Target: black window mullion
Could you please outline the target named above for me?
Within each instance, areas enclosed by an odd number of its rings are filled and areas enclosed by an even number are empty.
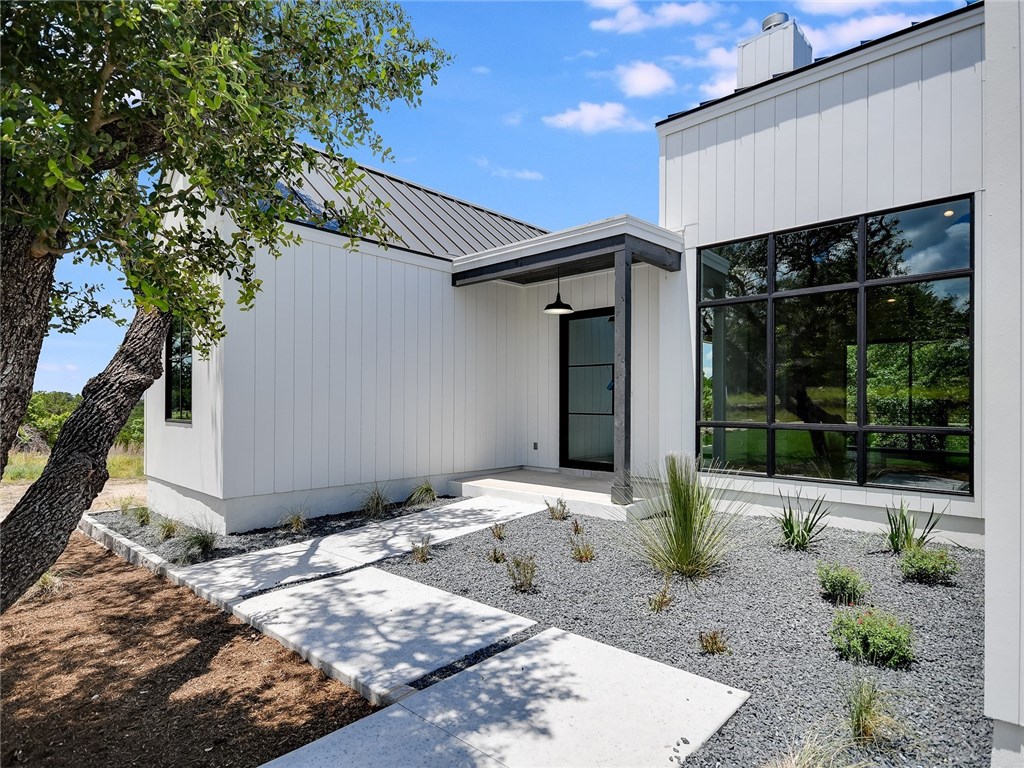
[[[861,216],[858,221],[858,278],[857,321],[857,401],[856,412],[858,431],[856,445],[856,476],[858,485],[862,486],[867,484],[867,463],[866,436],[863,428],[867,422],[867,334],[867,296],[865,284],[867,272],[867,216]]]
[[[775,250],[776,242],[775,235],[771,234],[768,238],[768,270],[767,279],[768,287],[766,333],[766,390],[768,430],[766,436],[766,475],[772,478],[775,474],[775,431],[773,427],[776,418],[775,395],[775,302],[773,296],[775,289],[776,255]]]

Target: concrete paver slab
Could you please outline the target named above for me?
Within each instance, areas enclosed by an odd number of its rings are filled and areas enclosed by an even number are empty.
[[[361,566],[360,562],[344,557],[324,546],[324,539],[315,539],[222,559],[173,569],[173,575],[189,586],[196,594],[221,607],[228,608],[246,595],[288,584],[344,571]]]
[[[500,764],[472,747],[398,706],[392,706],[265,764],[264,768],[337,768],[341,766],[359,766],[363,768],[439,768],[460,767],[501,768]]]
[[[523,766],[667,766],[673,758],[685,758],[716,732],[749,697],[747,692],[554,628],[402,700],[399,705],[511,768]]]
[[[239,602],[233,613],[356,690],[375,704],[392,700],[394,691],[426,674],[532,625],[536,622],[373,568],[364,569],[272,592]]]

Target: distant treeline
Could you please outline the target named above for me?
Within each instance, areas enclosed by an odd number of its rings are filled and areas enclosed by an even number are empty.
[[[23,449],[34,450],[44,450],[52,448],[64,423],[81,401],[83,396],[62,392],[35,391],[32,395],[26,416],[19,431],[19,440]],[[125,448],[136,448],[142,446],[144,439],[144,410],[142,400],[133,409],[127,422],[117,437],[115,444]]]

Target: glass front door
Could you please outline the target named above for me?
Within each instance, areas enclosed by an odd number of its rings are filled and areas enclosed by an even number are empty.
[[[612,307],[575,313],[561,317],[560,339],[561,367],[561,422],[560,465],[568,467],[612,471],[614,454],[613,384],[614,380],[614,324]]]

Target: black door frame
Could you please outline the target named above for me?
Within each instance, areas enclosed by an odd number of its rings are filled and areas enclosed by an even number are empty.
[[[595,317],[605,317],[614,318],[614,306],[579,311],[560,316],[559,339],[559,467],[614,472],[614,462],[595,462],[568,459],[568,381],[569,323],[573,320]],[[613,396],[612,414],[613,420],[613,441],[614,439],[614,419],[615,409]],[[615,362],[613,357],[612,365],[613,371],[613,382],[615,379]]]

